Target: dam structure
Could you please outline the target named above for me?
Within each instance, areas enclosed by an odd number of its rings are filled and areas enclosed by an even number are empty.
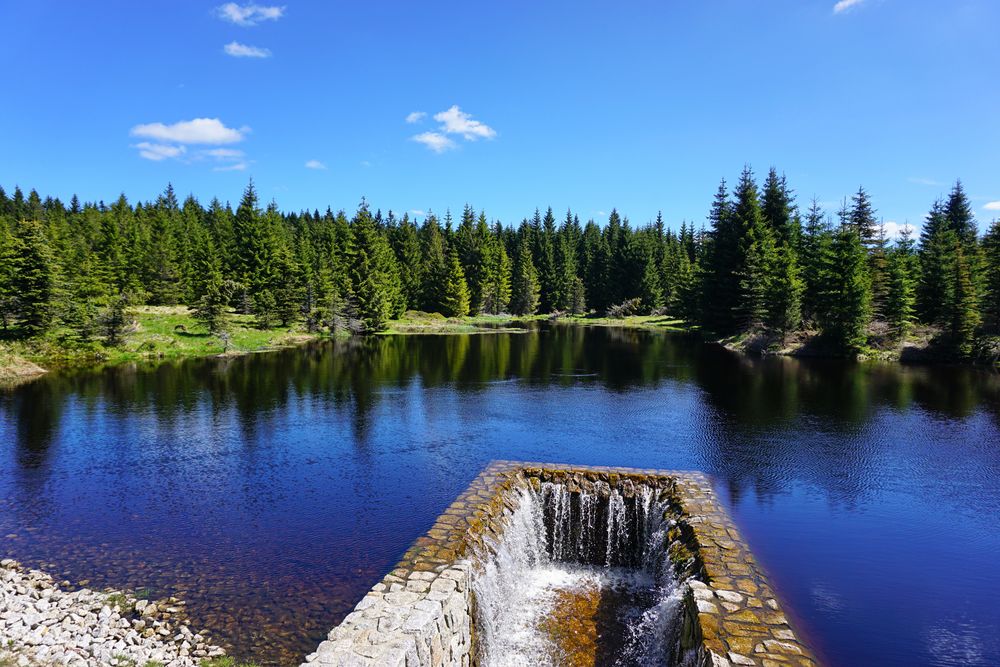
[[[302,667],[346,665],[509,667],[514,665],[591,666],[674,665],[684,667],[819,665],[817,659],[791,625],[769,583],[702,473],[493,461],[410,548],[395,569],[378,582],[306,660]]]

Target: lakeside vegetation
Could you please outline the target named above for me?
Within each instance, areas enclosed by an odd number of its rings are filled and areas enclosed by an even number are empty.
[[[235,210],[215,198],[206,209],[191,196],[180,203],[171,186],[153,202],[130,204],[124,195],[111,205],[43,198],[35,191],[0,192],[0,362],[8,370],[39,359],[63,363],[107,363],[273,349],[324,335],[477,331],[519,319],[551,315],[578,322],[693,330],[741,349],[834,355],[893,354],[916,347],[937,358],[996,361],[1000,328],[1000,224],[996,220],[982,236],[960,182],[929,211],[919,242],[906,232],[891,242],[867,192],[861,187],[832,218],[814,201],[803,215],[786,180],[772,168],[761,187],[746,167],[731,192],[723,180],[709,210],[708,227],[682,223],[677,233],[667,228],[662,216],[638,228],[613,210],[604,226],[568,212],[560,223],[550,208],[511,227],[466,206],[458,220],[428,214],[422,223],[373,210],[363,201],[351,219],[344,211],[282,213],[274,202],[261,209],[252,182]]]

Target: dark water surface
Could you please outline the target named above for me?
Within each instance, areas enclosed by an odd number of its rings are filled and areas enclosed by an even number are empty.
[[[0,391],[0,553],[92,586],[141,587],[186,598],[195,624],[243,654],[268,662],[297,663],[381,576],[490,459],[496,458],[701,470],[710,473],[752,546],[815,648],[833,665],[1000,665],[1000,374],[972,369],[750,359],[676,336],[612,329],[544,327],[529,333],[374,338],[228,360],[201,360],[140,370],[121,368],[87,374],[52,374],[15,390]]]

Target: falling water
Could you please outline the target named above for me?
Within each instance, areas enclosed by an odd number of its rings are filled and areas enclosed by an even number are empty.
[[[491,553],[483,555],[483,569],[472,582],[477,604],[477,630],[481,663],[486,666],[586,664],[621,665],[667,664],[675,643],[681,594],[666,555],[668,521],[665,517],[666,503],[658,499],[658,490],[641,485],[628,495],[601,482],[591,491],[570,491],[565,484],[544,483],[539,490],[519,488],[515,510],[508,511],[506,528],[500,540],[489,545]]]

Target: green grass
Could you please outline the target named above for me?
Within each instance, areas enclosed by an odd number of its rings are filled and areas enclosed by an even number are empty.
[[[134,602],[132,602],[124,593],[113,593],[106,598],[106,603],[110,606],[116,608],[120,613],[124,614],[131,613],[135,608]]]
[[[389,328],[381,333],[384,335],[405,334],[459,334],[507,331],[508,332],[523,332],[525,329],[506,326],[518,322],[545,319],[545,316],[530,316],[522,317],[506,315],[483,315],[449,318],[437,313],[428,313],[420,311],[407,311],[400,319],[389,322]]]
[[[129,310],[136,323],[125,336],[121,345],[112,348],[99,341],[80,342],[72,340],[69,329],[56,329],[37,340],[0,342],[0,379],[4,374],[3,369],[14,369],[26,362],[32,362],[46,368],[104,365],[218,355],[223,353],[240,354],[291,346],[320,337],[294,327],[277,327],[266,330],[257,328],[251,315],[230,314],[228,350],[221,338],[210,334],[192,318],[186,306],[140,306]]]
[[[234,658],[230,656],[222,656],[214,658],[201,660],[200,667],[259,667],[258,663],[251,661],[238,661]]]
[[[568,323],[591,326],[597,326],[637,328],[666,331],[689,331],[693,328],[685,324],[683,320],[661,315],[639,315],[620,318],[613,318],[591,315],[570,315],[557,319],[558,322]]]

